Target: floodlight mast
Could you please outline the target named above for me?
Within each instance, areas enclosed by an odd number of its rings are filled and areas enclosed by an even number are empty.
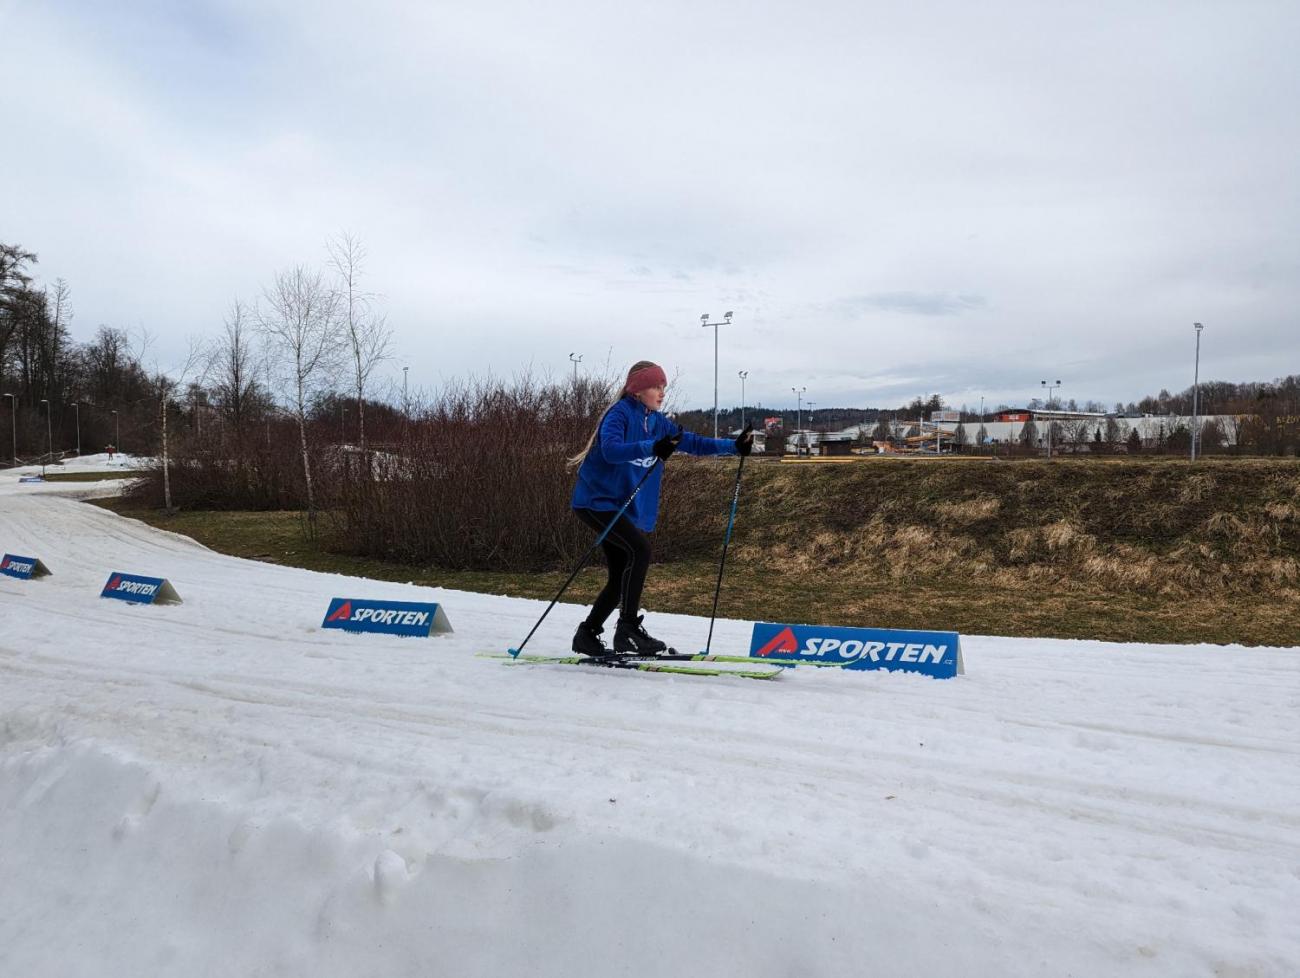
[[[1052,391],[1061,387],[1061,382],[1059,379],[1050,384],[1046,380],[1040,381],[1041,387],[1048,389],[1048,398],[1046,406],[1049,410],[1052,400]],[[1052,458],[1052,423],[1050,417],[1047,421],[1047,456],[1049,460]]]
[[[712,326],[714,330],[715,347],[714,380],[714,415],[713,436],[716,440],[718,433],[718,326],[732,324],[733,311],[726,311],[722,321],[709,322],[709,313],[701,314],[701,326],[706,328]]]
[[[1201,334],[1204,327],[1202,323],[1196,321],[1193,325],[1196,332],[1196,346],[1194,376],[1193,427],[1191,442],[1191,461],[1195,462],[1200,454],[1199,392],[1199,350]]]
[[[801,454],[799,441],[801,426],[802,394],[807,390],[806,386],[799,388],[791,388],[792,392],[797,394],[797,419],[795,436],[796,440],[795,444],[796,450],[796,455]]]

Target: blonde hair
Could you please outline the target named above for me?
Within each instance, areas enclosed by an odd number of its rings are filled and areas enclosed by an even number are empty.
[[[627,393],[627,385],[632,375],[643,368],[657,366],[653,361],[641,360],[632,365],[618,393],[602,412],[600,417],[581,451],[576,455],[566,459],[567,467],[572,468],[581,464],[590,452],[598,436],[605,417],[608,413]]]

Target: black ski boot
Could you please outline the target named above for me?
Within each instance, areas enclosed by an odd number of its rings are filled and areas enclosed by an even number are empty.
[[[603,627],[597,627],[585,621],[577,627],[572,643],[572,652],[595,657],[609,656],[614,653],[607,647],[600,637],[603,631]]]
[[[642,624],[644,615],[631,619],[619,619],[614,638],[614,651],[618,654],[629,654],[641,656],[653,656],[668,651],[666,643],[649,635]]]

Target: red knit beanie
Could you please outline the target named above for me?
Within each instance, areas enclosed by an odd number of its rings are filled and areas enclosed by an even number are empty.
[[[625,386],[626,393],[634,395],[653,387],[667,387],[667,380],[664,370],[656,364],[651,364],[629,373]]]

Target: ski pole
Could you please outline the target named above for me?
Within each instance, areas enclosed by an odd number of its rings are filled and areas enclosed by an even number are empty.
[[[728,547],[734,525],[736,515],[741,482],[741,477],[746,456],[741,455],[737,471],[729,519],[723,547],[708,634],[704,654],[708,654],[710,650],[713,631]]]
[[[533,635],[587,562],[631,504],[661,460],[657,456],[654,462],[648,469],[625,502],[581,559],[541,616],[518,647],[507,649],[510,655],[517,658]]]

